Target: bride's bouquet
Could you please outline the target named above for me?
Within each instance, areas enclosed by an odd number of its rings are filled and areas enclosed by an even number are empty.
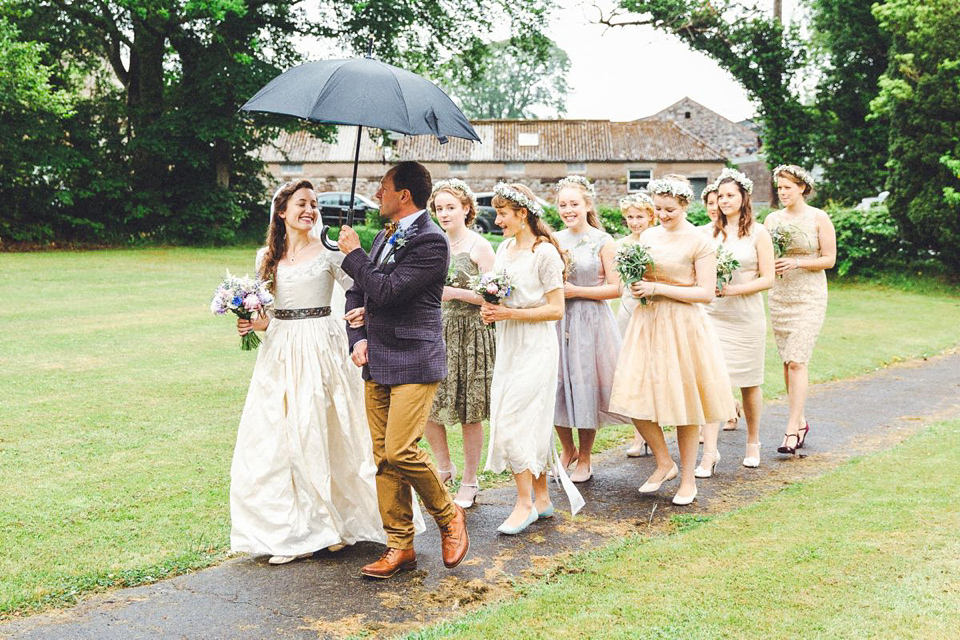
[[[717,282],[716,287],[717,291],[722,292],[725,286],[731,282],[735,271],[740,267],[740,263],[727,248],[719,244],[716,254],[716,262]]]
[[[474,277],[471,282],[471,290],[479,295],[487,302],[493,304],[499,304],[512,293],[513,287],[512,278],[505,272],[500,271],[481,274]],[[487,326],[492,329],[492,324]]]
[[[229,311],[241,318],[249,320],[253,317],[254,313],[261,314],[274,302],[273,296],[267,289],[268,282],[257,278],[232,276],[228,270],[226,276],[218,287],[211,302],[211,310],[214,314],[223,315]],[[241,350],[252,350],[257,348],[261,342],[255,331],[251,331],[241,337]]]
[[[654,265],[647,246],[636,243],[629,245],[623,246],[615,253],[614,262],[615,266],[625,287],[629,287],[633,283],[641,281],[647,270]],[[641,305],[647,305],[647,298],[640,298]]]

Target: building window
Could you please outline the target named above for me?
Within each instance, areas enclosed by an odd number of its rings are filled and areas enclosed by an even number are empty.
[[[694,200],[700,200],[702,193],[705,189],[707,185],[707,178],[694,177],[689,179],[691,187],[694,193]]]
[[[628,170],[627,183],[629,193],[630,192],[635,192],[646,188],[652,177],[652,170],[648,169],[641,169],[637,170]]]
[[[282,175],[286,175],[303,174],[303,165],[296,163],[284,163],[279,166],[280,172]]]
[[[451,174],[466,174],[468,171],[468,163],[449,163],[449,170]]]
[[[515,162],[513,163],[505,163],[504,167],[506,173],[511,174],[523,174],[525,170],[525,164],[521,162]]]
[[[684,118],[689,120],[690,118],[691,120],[691,112],[687,111],[686,111],[684,115]]]
[[[586,163],[566,163],[567,173],[586,173]]]
[[[539,146],[539,135],[538,131],[533,133],[518,133],[518,145],[522,147],[533,146]]]

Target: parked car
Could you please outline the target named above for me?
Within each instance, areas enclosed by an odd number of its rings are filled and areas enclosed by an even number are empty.
[[[496,212],[492,205],[492,200],[494,196],[494,192],[483,192],[475,194],[478,206],[477,216],[474,223],[475,230],[481,233],[492,233],[498,235],[502,235],[502,230],[495,224]],[[545,207],[549,204],[541,198],[537,197],[538,202]]]
[[[884,191],[873,197],[863,198],[859,204],[855,208],[856,210],[865,211],[869,210],[873,206],[883,204],[890,194],[890,191]]]
[[[349,207],[350,194],[346,192],[323,192],[316,194],[323,224],[336,227],[346,224]],[[363,224],[368,210],[379,211],[379,207],[374,201],[360,194],[355,194],[354,205],[355,215],[354,224]]]

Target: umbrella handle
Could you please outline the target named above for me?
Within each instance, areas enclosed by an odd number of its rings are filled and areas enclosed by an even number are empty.
[[[328,238],[328,234],[330,227],[327,225],[323,225],[320,234],[320,238],[323,245],[328,249],[332,251],[339,251],[337,243],[333,241]]]

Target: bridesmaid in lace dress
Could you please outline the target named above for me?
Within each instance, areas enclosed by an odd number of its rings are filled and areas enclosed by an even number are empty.
[[[325,548],[333,551],[362,540],[385,542],[377,502],[371,439],[365,416],[361,380],[348,355],[346,335],[342,319],[331,314],[329,306],[335,278],[348,288],[351,281],[340,268],[342,254],[328,251],[311,233],[319,217],[316,196],[310,181],[283,184],[274,197],[266,247],[257,252],[257,275],[272,282],[276,308],[267,316],[237,322],[240,335],[256,330],[267,332],[258,353],[240,421],[231,471],[231,551],[270,555],[269,564],[283,564]]]
[[[653,200],[646,192],[638,192],[621,199],[619,205],[625,222],[629,230],[630,234],[616,241],[615,249],[619,249],[636,243],[643,232],[654,224]],[[620,305],[617,314],[618,328],[622,337],[625,333],[631,316],[639,301],[632,293],[629,288],[621,286]],[[641,457],[647,452],[648,448],[641,434],[635,429],[634,438],[626,453],[627,457]]]
[[[554,234],[558,244],[567,253],[568,277],[564,287],[565,303],[564,316],[557,324],[560,353],[560,364],[556,403],[555,425],[562,448],[561,465],[565,468],[575,460],[577,466],[569,478],[574,482],[584,482],[591,479],[593,474],[591,456],[597,430],[600,426],[629,423],[629,418],[612,414],[608,411],[613,375],[622,341],[611,308],[606,301],[618,297],[620,292],[620,281],[614,265],[614,240],[603,229],[594,206],[594,188],[584,176],[569,176],[558,183],[557,203],[559,214],[567,228]],[[577,430],[579,447],[574,444],[573,428]]]
[[[732,385],[740,388],[747,429],[746,453],[743,462],[744,467],[759,467],[759,426],[762,408],[762,391],[766,335],[766,322],[762,292],[772,286],[774,277],[773,247],[768,231],[755,221],[751,203],[752,181],[739,171],[725,168],[712,187],[718,198],[719,213],[712,228],[705,230],[712,242],[728,251],[740,263],[730,283],[722,287],[718,284],[717,296],[705,309],[717,332]],[[711,477],[720,458],[717,446],[719,423],[709,423],[703,427],[704,440],[703,455],[694,475],[699,478]]]
[[[564,313],[564,262],[549,229],[541,219],[542,209],[530,190],[521,184],[495,186],[493,204],[497,212],[496,222],[506,238],[498,248],[494,271],[505,273],[512,280],[513,290],[498,306],[484,301],[480,311],[485,322],[496,322],[497,354],[491,391],[490,435],[486,470],[499,473],[507,469],[513,474],[517,489],[516,503],[511,513],[497,529],[501,534],[518,534],[539,519],[552,517],[554,513],[547,487],[547,469],[559,466],[553,444],[553,423],[558,375],[559,349],[555,325]],[[571,501],[572,513],[583,505],[582,498],[562,468],[555,468]]]
[[[471,277],[493,270],[495,254],[488,240],[470,229],[477,213],[475,197],[471,189],[461,180],[453,179],[436,182],[428,206],[446,233],[451,247],[451,266],[447,284],[444,288],[442,306],[444,339],[447,351],[447,377],[439,386],[432,410],[425,427],[425,434],[436,459],[441,481],[452,484],[456,479],[456,468],[450,457],[445,425],[460,423],[463,430],[464,473],[454,502],[464,508],[473,507],[479,488],[477,475],[483,446],[483,421],[490,416],[490,392],[495,356],[495,332],[485,327],[480,316],[480,309],[483,299],[469,288]]]
[[[834,267],[836,256],[836,236],[834,227],[827,213],[807,204],[804,199],[814,188],[814,180],[807,171],[795,165],[781,165],[774,170],[779,200],[784,208],[769,215],[764,223],[773,236],[778,236],[778,230],[787,230],[790,238],[789,246],[775,262],[776,278],[769,296],[770,317],[779,354],[782,361],[789,404],[789,416],[783,442],[777,452],[791,455],[801,448],[810,429],[804,414],[808,382],[808,364],[825,317],[827,301],[827,284],[825,270]]]
[[[673,504],[684,505],[692,503],[697,493],[694,471],[698,447],[698,425],[730,419],[734,414],[734,402],[719,342],[701,304],[713,300],[716,284],[715,248],[706,236],[686,219],[686,209],[693,196],[689,183],[680,176],[666,176],[648,184],[660,224],[641,234],[640,242],[648,246],[653,265],[631,289],[636,296],[647,299],[649,303],[637,307],[630,321],[615,374],[610,410],[631,417],[651,449],[656,461],[656,470],[638,490],[642,493],[656,492],[663,483],[681,475],[667,448],[662,425],[676,425],[682,472],[680,487],[673,499]]]

